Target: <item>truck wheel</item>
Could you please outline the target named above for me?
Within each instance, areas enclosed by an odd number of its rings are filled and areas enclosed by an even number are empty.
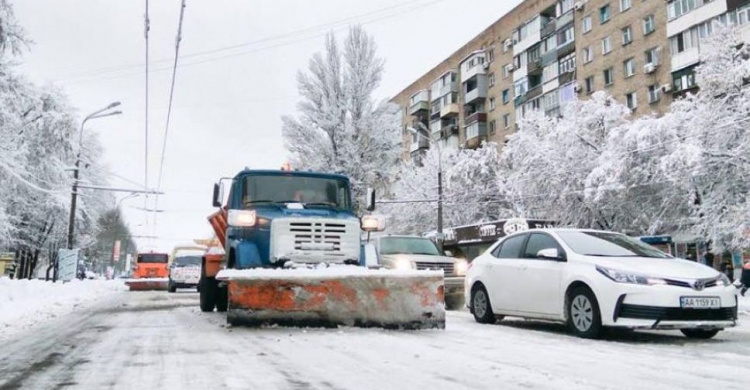
[[[227,285],[222,287],[217,287],[216,306],[217,312],[226,312],[228,307],[228,289]]]
[[[202,276],[199,283],[200,289],[200,305],[201,311],[206,312],[212,312],[216,306],[217,300],[217,291],[218,287],[215,278],[212,277]]]
[[[446,310],[452,311],[455,310],[459,310],[464,306],[465,302],[463,295],[459,295],[461,296],[446,296],[445,299],[445,304]]]
[[[168,292],[170,293],[174,293],[176,292],[176,288],[171,280],[170,280],[168,284]]]

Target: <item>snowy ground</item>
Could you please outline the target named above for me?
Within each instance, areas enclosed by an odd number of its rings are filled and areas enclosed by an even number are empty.
[[[486,389],[509,388],[572,389],[742,389],[750,383],[750,313],[741,315],[740,326],[723,332],[714,340],[704,341],[689,340],[676,332],[642,332],[620,333],[604,341],[582,340],[568,335],[561,325],[508,319],[496,325],[478,325],[468,312],[448,312],[447,330],[401,332],[370,329],[231,328],[226,326],[223,313],[200,313],[196,293],[125,292],[111,295],[95,305],[56,319],[2,345],[0,349],[0,388],[119,388],[346,389]],[[750,297],[742,300],[743,308],[750,308]]]
[[[54,283],[37,280],[13,280],[0,276],[0,341],[10,337],[14,334],[55,317],[66,314],[82,306],[103,298],[119,291],[123,291],[125,287],[122,281],[77,280],[67,283]]]

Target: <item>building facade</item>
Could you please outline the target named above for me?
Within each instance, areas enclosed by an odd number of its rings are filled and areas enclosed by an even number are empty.
[[[560,115],[563,104],[603,90],[633,110],[634,115],[661,114],[667,111],[673,98],[695,87],[693,72],[700,55],[698,38],[710,34],[711,20],[745,25],[750,17],[750,3],[746,0],[567,0],[526,0],[390,100],[401,107],[403,152],[403,160],[416,159],[431,145],[426,136],[450,148],[476,148],[484,141],[495,142],[502,147],[507,136],[518,129],[517,120],[533,110],[540,110],[549,115]]]

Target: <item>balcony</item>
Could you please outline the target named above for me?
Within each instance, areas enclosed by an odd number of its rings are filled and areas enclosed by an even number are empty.
[[[525,92],[523,95],[517,96],[514,99],[514,107],[518,108],[520,106],[523,104],[527,101]]]
[[[435,101],[431,103],[430,114],[430,119],[433,120],[438,119],[440,115],[441,110],[441,106],[440,101]]]
[[[551,19],[547,24],[542,27],[540,35],[542,39],[556,32],[556,21],[555,19]]]
[[[572,40],[562,45],[557,47],[557,57],[560,58],[567,56],[569,54],[573,53],[575,50],[575,40]]]
[[[414,138],[412,138],[412,142],[410,144],[410,152],[413,153],[421,149],[425,149],[429,148],[429,142],[427,138],[419,136],[421,137],[417,137],[417,140],[414,140]]]
[[[543,67],[551,64],[557,61],[558,59],[557,50],[558,49],[554,48],[543,54],[541,58],[542,66]]]
[[[575,80],[575,72],[571,71],[572,72],[567,72],[559,75],[558,79],[559,81],[559,85],[564,85],[574,80]]]
[[[467,127],[473,124],[478,122],[481,123],[486,123],[487,121],[487,114],[482,112],[476,112],[474,113],[466,116],[464,123]]]
[[[454,81],[448,82],[443,85],[442,78],[431,85],[431,91],[433,99],[434,101],[452,92],[459,92],[459,85],[458,81]]]
[[[429,103],[429,90],[422,90],[411,96],[410,100],[409,115],[425,114],[430,108]]]
[[[574,16],[574,12],[571,10],[563,15],[559,16],[556,22],[556,26],[566,27],[569,23],[573,22]]]
[[[453,103],[445,106],[441,108],[440,113],[440,118],[448,118],[457,116],[459,113],[459,107],[457,103]]]
[[[440,130],[440,138],[442,139],[446,139],[452,136],[458,136],[459,132],[458,126],[454,124],[449,124],[445,126]]]
[[[542,84],[539,84],[534,87],[530,88],[526,94],[525,98],[527,102],[528,101],[531,100],[541,95],[542,93],[543,87],[542,89]]]
[[[486,139],[487,133],[487,124],[480,122],[475,122],[474,124],[466,126],[465,130],[466,132],[466,138],[464,144],[466,148],[474,149],[480,146],[482,140]]]
[[[542,59],[540,58],[535,59],[537,60],[531,61],[529,62],[527,66],[528,71],[527,72],[528,75],[539,75],[543,72]]]

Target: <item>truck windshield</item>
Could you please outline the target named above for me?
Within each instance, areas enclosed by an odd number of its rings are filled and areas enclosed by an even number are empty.
[[[245,178],[242,201],[245,207],[255,204],[270,203],[302,203],[309,207],[329,207],[339,209],[350,209],[350,199],[348,183],[344,180],[290,175],[254,175]]]
[[[439,256],[441,254],[435,244],[430,239],[417,237],[385,237],[380,239],[380,254],[384,255],[395,254],[417,254]]]
[[[137,263],[168,263],[168,254],[139,254],[137,257]]]
[[[174,265],[177,267],[196,266],[200,266],[201,264],[201,260],[202,260],[200,256],[179,256],[181,257],[177,257],[174,261]]]

